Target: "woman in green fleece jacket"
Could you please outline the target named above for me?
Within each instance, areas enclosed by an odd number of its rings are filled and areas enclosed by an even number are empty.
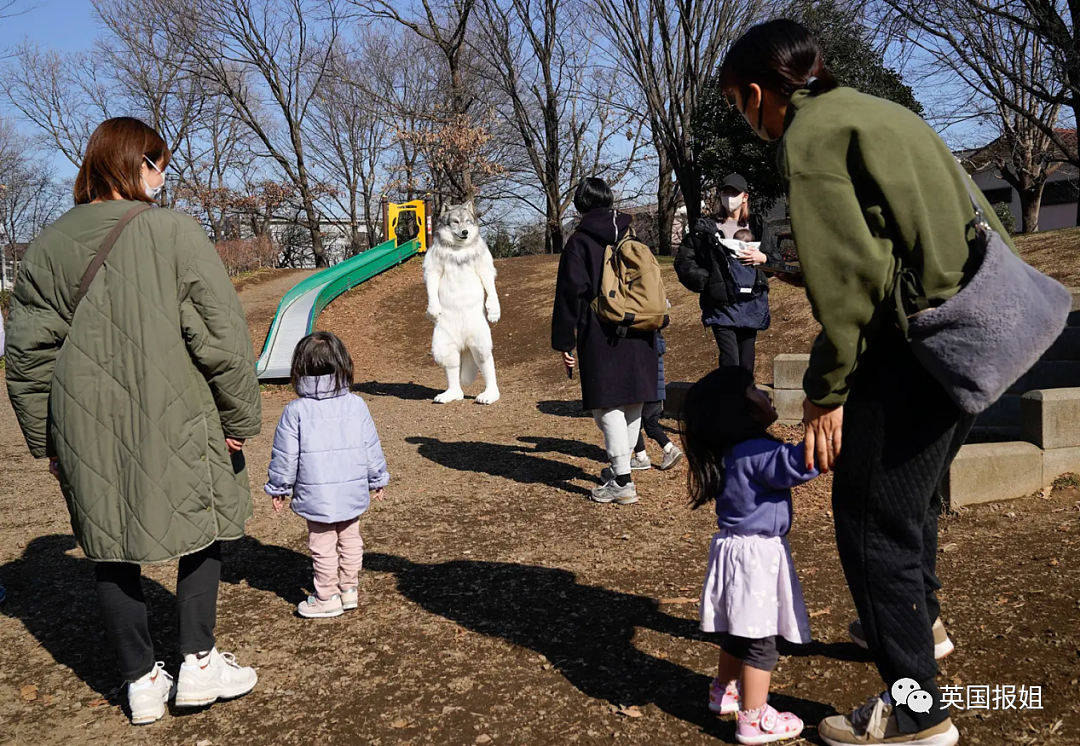
[[[851,626],[852,638],[869,648],[887,689],[850,715],[827,718],[818,730],[828,744],[904,743],[925,746],[952,746],[960,737],[941,704],[935,660],[953,649],[940,622],[935,569],[940,484],[972,424],[912,354],[898,329],[892,295],[898,259],[919,274],[927,298],[936,305],[954,296],[975,269],[969,250],[974,214],[960,170],[948,147],[919,116],[894,103],[838,86],[810,33],[794,22],[781,20],[758,25],[733,45],[721,69],[721,84],[757,134],[765,140],[780,140],[778,164],[787,188],[792,228],[813,313],[823,329],[814,343],[804,383],[807,460],[825,471],[835,466],[833,505],[838,550],[860,619]],[[919,688],[932,699],[927,710],[923,694],[905,704],[909,687]],[[983,210],[994,229],[1007,236],[986,203]]]

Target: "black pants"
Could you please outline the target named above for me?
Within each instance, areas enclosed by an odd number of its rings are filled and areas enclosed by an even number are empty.
[[[666,447],[670,441],[659,422],[663,409],[663,402],[649,402],[644,404],[642,414],[642,425],[634,453],[645,451],[645,434],[662,447]]]
[[[755,365],[755,350],[757,331],[752,329],[717,327],[712,328],[719,352],[719,366],[739,366],[749,371],[753,374]]]
[[[935,593],[942,586],[935,572],[941,496],[939,486],[975,419],[960,412],[937,382],[920,365],[900,337],[891,335],[864,353],[844,411],[843,448],[834,476],[833,505],[838,552],[875,663],[889,691],[896,680],[910,677],[935,698],[929,713],[916,713],[905,706],[895,708],[902,733],[918,732],[942,722],[950,714],[941,708],[941,697],[935,678],[939,672],[934,655],[932,624],[941,611]]]
[[[725,633],[722,637],[720,643],[720,648],[733,657],[742,661],[746,665],[761,670],[771,672],[775,668],[779,657],[775,636],[757,639],[741,637]]]
[[[141,568],[137,564],[100,562],[95,565],[97,595],[106,634],[117,656],[121,675],[129,682],[150,673],[156,662],[141,583]],[[214,647],[217,593],[221,570],[220,544],[214,543],[202,551],[180,558],[176,593],[181,654],[187,654],[207,651]]]

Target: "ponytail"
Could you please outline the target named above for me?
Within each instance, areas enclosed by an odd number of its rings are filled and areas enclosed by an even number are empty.
[[[755,83],[762,88],[789,99],[797,90],[806,89],[815,97],[839,87],[836,78],[826,65],[819,45],[807,29],[794,21],[779,19],[754,26],[732,45],[721,67],[720,84],[725,91],[739,91],[745,101],[749,97],[749,86]]]

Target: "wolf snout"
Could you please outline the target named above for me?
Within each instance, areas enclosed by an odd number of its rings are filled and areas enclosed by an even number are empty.
[[[462,240],[466,240],[469,236],[469,232],[470,231],[467,230],[460,232],[459,236]]]

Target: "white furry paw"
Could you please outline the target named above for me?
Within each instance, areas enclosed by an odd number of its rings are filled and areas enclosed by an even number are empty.
[[[444,404],[464,399],[464,392],[460,389],[450,389],[438,395],[434,398],[434,402],[440,404]]]
[[[486,390],[476,397],[475,401],[476,403],[485,405],[492,404],[499,400],[500,396],[500,393],[498,389],[493,389],[491,390]]]
[[[436,322],[442,313],[442,310],[440,306],[435,306],[429,305],[427,309],[426,313],[429,319]]]
[[[501,318],[501,311],[500,307],[496,305],[497,306],[489,306],[486,308],[488,321],[492,324],[497,324]]]

